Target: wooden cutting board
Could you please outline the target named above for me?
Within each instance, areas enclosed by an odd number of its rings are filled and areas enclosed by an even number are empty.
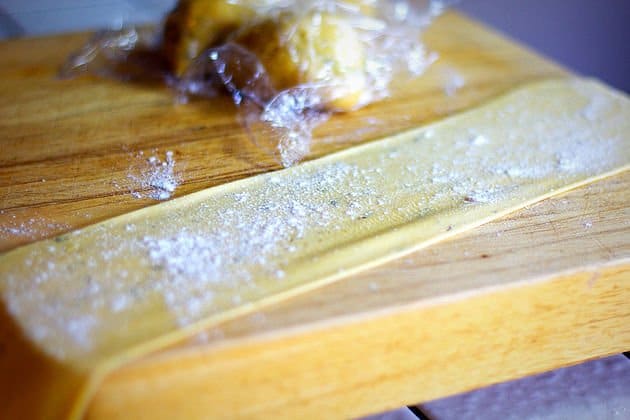
[[[258,313],[222,325],[199,340],[181,344],[126,367],[107,378],[90,408],[89,416],[96,418],[188,415],[284,417],[355,416],[433,398],[623,350],[630,349],[630,231],[627,206],[630,176],[622,174],[532,207],[466,235]],[[160,86],[134,85],[89,77],[61,81],[54,78],[63,60],[86,40],[86,34],[11,41],[0,44],[0,149],[0,250],[6,250],[155,203],[130,193],[130,170],[149,156],[173,151],[180,183],[174,197],[279,167],[276,163],[252,144],[237,121],[234,107],[225,98],[176,106],[172,93]],[[405,86],[395,97],[352,114],[336,116],[318,131],[309,159],[427,122],[473,106],[533,79],[566,75],[567,71],[456,13],[449,13],[438,20],[425,36],[426,44],[441,55],[425,76]],[[18,339],[19,332],[13,330],[0,340]],[[6,382],[0,380],[0,395],[9,395]],[[452,92],[456,80],[464,80],[464,86]]]

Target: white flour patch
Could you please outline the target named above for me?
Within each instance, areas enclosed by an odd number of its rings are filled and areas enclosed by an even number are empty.
[[[68,230],[69,226],[63,223],[56,222],[40,216],[35,217],[31,217],[25,220],[17,217],[15,214],[8,215],[0,210],[0,238],[16,237],[34,240],[49,236],[52,234]]]
[[[132,182],[130,189],[133,196],[137,198],[150,198],[156,200],[165,200],[170,198],[179,184],[179,177],[174,173],[175,162],[172,151],[167,151],[163,160],[158,156],[154,154],[144,159],[144,153],[140,152],[137,156],[145,161],[139,167],[131,168],[127,178]]]
[[[455,69],[451,67],[447,67],[441,72],[442,81],[444,92],[447,96],[451,97],[456,95],[458,91],[466,85],[466,81],[462,74]]]

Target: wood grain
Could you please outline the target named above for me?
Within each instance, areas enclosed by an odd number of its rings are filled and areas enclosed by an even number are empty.
[[[38,228],[22,234],[0,234],[0,251],[79,227],[155,203],[151,200],[134,198],[130,193],[129,169],[143,160],[136,154],[170,150],[175,153],[176,171],[183,181],[174,196],[279,168],[278,163],[253,145],[239,124],[235,108],[226,98],[176,105],[173,93],[161,86],[135,85],[89,77],[67,80],[56,80],[57,71],[68,55],[86,40],[86,35],[69,35],[49,38],[27,39],[0,43],[0,55],[4,64],[0,69],[0,131],[2,135],[0,159],[0,226],[17,227],[35,223]],[[527,81],[565,74],[562,69],[484,29],[460,15],[449,13],[438,20],[425,37],[429,47],[440,54],[440,58],[423,77],[398,87],[395,97],[354,113],[336,116],[318,130],[309,159],[427,122],[478,104]],[[467,82],[453,97],[443,92],[449,71],[457,71]]]
[[[198,341],[185,342],[129,366],[107,378],[89,410],[90,418],[179,416],[202,417],[347,417],[380,411],[629,349],[630,253],[628,215],[630,175],[623,174],[527,209],[469,234],[264,311],[222,325]],[[278,164],[254,146],[238,123],[236,110],[225,98],[176,106],[171,92],[161,86],[133,85],[90,77],[60,81],[54,76],[67,55],[86,41],[86,34],[0,42],[0,227],[0,252],[155,203],[148,199],[135,199],[129,192],[128,170],[139,161],[138,153],[175,151],[176,169],[182,180],[175,196],[278,168]],[[441,56],[424,77],[398,87],[393,98],[355,113],[335,116],[318,131],[309,159],[422,124],[479,104],[499,94],[534,79],[566,75],[567,71],[458,14],[449,13],[439,19],[424,37],[429,47]],[[449,71],[457,71],[467,84],[450,97],[444,89]],[[33,366],[43,357],[24,343],[23,367]],[[28,387],[11,392],[28,392]]]
[[[124,368],[107,378],[92,404],[87,418],[171,418],[176,415],[194,418],[346,418],[374,413],[560,367],[630,348],[630,252],[627,208],[630,174],[626,173],[531,207],[465,235],[311,293],[209,331],[206,336],[156,354]]]
[[[253,418],[347,418],[394,408],[420,400],[428,400],[483,385],[515,378],[582,360],[585,353],[596,356],[612,353],[630,340],[630,332],[626,329],[617,334],[621,326],[614,320],[630,314],[614,311],[628,301],[629,271],[614,268],[600,271],[598,286],[589,289],[587,285],[594,274],[588,272],[522,288],[469,299],[448,305],[438,305],[333,327],[319,329],[273,340],[250,341],[236,345],[170,354],[130,366],[110,377],[94,400],[88,418]],[[569,330],[558,325],[573,325]]]

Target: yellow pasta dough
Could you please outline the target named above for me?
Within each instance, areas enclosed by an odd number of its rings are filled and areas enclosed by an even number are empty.
[[[628,169],[630,161],[630,100],[594,81],[572,79],[546,81],[529,85],[478,108],[435,123],[284,170],[229,183],[122,216],[56,238],[19,248],[0,256],[0,291],[6,314],[1,329],[18,329],[25,339],[10,343],[0,355],[0,366],[23,366],[1,376],[0,381],[19,389],[21,381],[31,380],[28,392],[0,402],[15,417],[35,403],[47,408],[49,413],[80,415],[104,374],[126,362],[181,340],[217,323],[323,285],[433,243],[570,188]],[[24,374],[32,366],[39,366],[39,375]]]
[[[342,111],[348,111],[365,103],[361,96],[366,89],[366,72],[365,46],[350,21],[332,14],[315,11],[302,16],[291,13],[285,13],[276,18],[267,19],[246,29],[233,40],[237,43],[241,44],[256,55],[266,69],[275,89],[282,90],[299,85],[323,85],[319,93],[322,98],[322,107]]]

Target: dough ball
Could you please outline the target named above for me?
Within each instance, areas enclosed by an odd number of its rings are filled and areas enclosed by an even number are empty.
[[[324,86],[320,91],[325,107],[333,110],[346,111],[351,110],[361,105],[361,99],[366,87],[365,66],[365,46],[349,19],[326,12],[314,11],[303,15],[286,12],[276,17],[264,20],[242,31],[233,40],[256,54],[266,69],[275,88],[281,90],[301,84],[311,84]]]
[[[167,17],[164,30],[163,52],[173,72],[177,75],[181,75],[192,61],[206,48],[219,44],[232,32],[243,24],[256,16],[258,12],[263,12],[278,3],[280,0],[241,0],[237,2],[233,0],[180,0],[176,7]]]

